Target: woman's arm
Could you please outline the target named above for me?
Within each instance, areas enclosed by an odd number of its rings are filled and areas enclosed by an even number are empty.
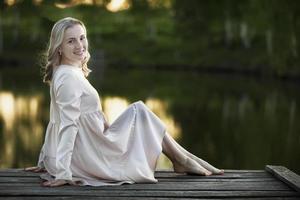
[[[79,80],[75,75],[69,72],[61,74],[54,83],[54,93],[55,102],[59,110],[60,124],[58,132],[58,144],[56,154],[56,168],[55,181],[60,183],[64,182],[67,183],[72,181],[72,173],[70,167],[73,149],[77,133],[78,133],[78,119],[81,113],[80,107],[81,101],[81,96],[83,92]],[[64,181],[57,181],[62,180]]]

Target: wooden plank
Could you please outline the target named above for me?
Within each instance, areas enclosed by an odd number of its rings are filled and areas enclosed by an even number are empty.
[[[298,193],[294,191],[212,191],[154,191],[143,191],[135,190],[137,191],[116,190],[112,191],[99,188],[92,190],[88,188],[78,191],[77,188],[72,187],[72,189],[66,190],[67,185],[66,187],[54,188],[33,188],[26,190],[22,190],[11,188],[9,188],[5,191],[0,193],[0,196],[52,196],[72,196],[83,197],[85,198],[90,196],[105,197],[159,197],[190,198],[217,198],[224,197],[222,198],[241,197],[299,197]]]
[[[81,200],[84,198],[83,197],[69,196],[61,196],[59,197],[53,196],[49,197],[0,197],[0,200],[49,200],[47,199],[56,200]],[[261,200],[299,200],[299,198],[297,197],[262,197],[256,198],[258,197],[250,198],[252,197],[249,197],[245,198],[230,198],[230,200],[239,200],[244,199],[252,200],[250,199]],[[172,200],[175,198],[173,197],[169,198],[167,197],[143,197],[143,200]],[[92,200],[110,200],[113,198],[111,197],[94,197],[90,196],[92,197],[84,197],[85,198],[83,199]],[[201,198],[201,200],[216,200],[225,199],[222,197],[218,198]],[[113,197],[114,200],[126,200],[129,198],[127,197]],[[180,198],[180,200],[195,200],[195,198]],[[130,197],[130,199],[135,200],[139,200],[142,198],[140,197]]]
[[[262,173],[264,174],[266,172],[263,170],[255,170],[251,171],[245,170],[225,170],[225,174],[237,174],[237,173],[239,174],[248,173],[252,174],[253,173],[257,174]],[[0,169],[0,174],[5,173],[27,172],[20,168],[18,169]],[[181,173],[176,173],[172,171],[155,171],[155,174],[179,174]],[[193,174],[192,174],[193,176],[195,175]]]
[[[227,169],[226,168],[225,173],[265,173],[265,171],[263,170],[245,170]],[[3,172],[17,172],[24,171],[24,168],[2,168],[1,170],[0,168],[0,173]],[[159,173],[173,173],[174,175],[174,171],[171,169],[167,169],[163,170],[157,170],[154,172]]]
[[[161,182],[167,182],[171,183],[176,182],[202,182],[200,183],[209,182],[233,182],[233,181],[242,183],[243,182],[275,182],[279,181],[272,177],[268,178],[258,178],[230,179],[194,179],[188,178],[184,179],[168,178],[158,178],[158,181]],[[39,183],[43,181],[38,177],[1,177],[0,179],[0,183]]]
[[[272,175],[266,172],[262,173],[225,173],[222,175],[201,176],[197,175],[176,174],[164,173],[155,173],[155,177],[158,178],[166,178],[170,177],[177,178],[192,178],[199,179],[197,178],[206,179],[213,179],[220,178],[218,179],[236,178],[261,178],[263,177],[268,178],[272,177]]]
[[[273,178],[245,178],[241,179],[231,178],[232,179],[227,178],[222,179],[218,178],[202,179],[193,179],[187,178],[183,179],[165,178],[158,178],[157,180],[160,182],[195,182],[233,182],[233,181],[242,183],[243,182],[276,182],[278,181]]]
[[[0,179],[0,183],[40,183],[42,180],[38,177],[1,177]]]
[[[263,170],[225,170],[225,175],[202,176],[183,174],[177,174],[169,170],[163,171],[156,171],[154,175],[158,178],[159,182],[155,184],[141,184],[127,184],[119,186],[109,186],[95,187],[87,186],[83,187],[69,186],[64,186],[55,188],[43,187],[40,186],[41,180],[39,177],[40,173],[25,172],[21,169],[6,169],[0,171],[0,200],[5,199],[22,199],[25,197],[29,199],[47,199],[51,198],[58,199],[111,199],[157,199],[162,200],[178,198],[183,199],[222,199],[226,198],[235,199],[263,199],[267,200],[274,199],[287,199],[291,200],[300,199],[300,193],[292,189],[284,183],[280,181],[271,174]]]
[[[238,169],[239,170],[235,169],[226,169],[225,172],[228,173],[238,173],[236,172],[241,173],[263,173],[266,171],[262,170],[252,170]]]
[[[183,174],[178,174],[173,172],[169,170],[164,170],[166,171],[156,171],[155,173],[155,177],[159,179],[162,178],[168,178],[176,180],[183,179],[195,179],[199,180],[218,179],[239,179],[246,178],[244,179],[255,178],[259,178],[257,179],[265,178],[269,178],[274,177],[270,174],[263,170],[254,170],[253,172],[249,170],[225,170],[225,174],[223,175],[214,175],[206,177],[207,176],[202,176]],[[0,177],[39,177],[41,173],[26,172],[22,169],[0,169]]]
[[[292,191],[288,186],[281,182],[270,182],[267,184],[263,182],[254,182],[256,183],[245,182],[244,181],[242,185],[240,182],[208,182],[204,183],[194,182],[181,182],[177,183],[159,182],[154,184],[127,184],[121,185],[117,187],[111,186],[102,186],[101,189],[106,190],[165,190],[174,191],[178,190],[183,191],[202,191],[206,190],[215,191],[220,190],[225,191],[242,191],[240,190],[255,191],[261,190],[268,191]],[[13,188],[17,190],[29,190],[34,187],[40,188],[40,183],[0,183],[0,194],[8,188]],[[75,190],[80,191],[85,190],[85,187],[79,187]],[[66,187],[66,190],[73,189],[75,188],[70,187]],[[90,187],[90,190],[93,190],[97,187]]]
[[[194,175],[178,174],[172,173],[174,174],[168,173],[155,173],[155,177],[158,178],[164,178],[183,179],[229,179],[256,178],[270,178],[274,177],[269,173],[266,172],[262,173],[235,173],[237,174],[231,173],[226,173],[223,175],[202,176]],[[20,171],[18,172],[2,172],[0,173],[0,177],[38,177],[43,173],[36,173]]]
[[[224,175],[220,175],[202,176],[193,175],[177,174],[170,175],[168,174],[155,174],[155,177],[158,178],[180,178],[187,179],[185,178],[196,179],[241,179],[246,178],[244,179],[253,178],[258,178],[256,179],[265,178],[270,178],[274,177],[270,174],[266,172],[262,173],[225,173]]]
[[[266,165],[266,171],[270,172],[271,173],[276,177],[287,184],[288,185],[297,191],[300,192],[300,176],[283,166],[278,166]]]
[[[228,173],[263,173],[266,171],[262,170],[254,170],[238,169],[226,169],[225,172]],[[161,173],[159,172],[166,173],[174,173],[173,169],[159,169],[155,170],[156,172]]]

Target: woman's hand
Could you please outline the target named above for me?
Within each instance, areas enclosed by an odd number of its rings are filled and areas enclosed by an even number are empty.
[[[33,166],[35,167],[28,167],[24,169],[24,171],[28,171],[37,173],[40,172],[46,172],[46,170],[47,169],[43,168],[37,166]]]
[[[68,184],[73,185],[77,185],[76,182],[71,181],[61,180],[60,179],[58,180],[46,181],[42,183],[42,186],[49,187],[56,187]]]
[[[66,184],[68,183],[64,180],[55,180],[51,181],[46,181],[42,183],[42,186],[51,187],[56,187],[61,186]]]

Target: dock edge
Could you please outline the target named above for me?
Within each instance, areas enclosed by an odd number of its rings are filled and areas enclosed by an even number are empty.
[[[300,176],[287,168],[283,166],[280,166],[266,165],[265,170],[269,172],[274,175],[274,176],[288,185],[292,188],[296,190],[298,192],[300,192]]]

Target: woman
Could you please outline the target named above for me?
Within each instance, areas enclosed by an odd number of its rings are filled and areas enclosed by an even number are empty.
[[[100,99],[97,92],[90,84],[86,78],[90,71],[86,65],[90,57],[88,50],[88,41],[86,37],[86,29],[83,23],[76,19],[68,17],[60,20],[53,26],[49,43],[47,63],[45,67],[44,82],[49,83],[51,100],[50,109],[50,121],[47,127],[45,140],[39,156],[38,166],[26,168],[27,171],[39,172],[46,171],[41,177],[46,180],[42,185],[47,186],[60,186],[66,184],[89,185],[95,186],[106,185],[119,185],[123,183],[148,182],[158,182],[154,177],[156,162],[162,151],[172,162],[175,172],[182,173],[192,173],[202,175],[223,174],[225,170],[220,170],[216,168],[185,150],[168,134],[162,121],[140,101],[132,104],[109,126],[101,107]]]

